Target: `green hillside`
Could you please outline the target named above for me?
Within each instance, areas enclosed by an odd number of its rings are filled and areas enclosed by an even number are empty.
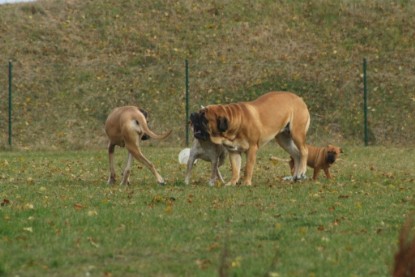
[[[105,148],[106,140],[103,130],[103,123],[109,111],[116,106],[131,104],[138,105],[149,111],[151,128],[159,133],[173,128],[173,134],[165,143],[182,146],[185,141],[185,60],[189,61],[191,111],[195,111],[202,105],[250,100],[269,90],[289,90],[301,95],[309,106],[313,118],[308,140],[312,143],[361,144],[363,139],[362,62],[365,57],[368,61],[370,143],[379,145],[414,144],[415,124],[413,119],[415,108],[415,1],[342,0],[294,1],[290,0],[234,1],[99,0],[91,1],[72,0],[64,1],[41,0],[34,3],[0,5],[0,112],[1,148],[7,149],[7,63],[13,60],[13,148],[18,149],[68,149]]]

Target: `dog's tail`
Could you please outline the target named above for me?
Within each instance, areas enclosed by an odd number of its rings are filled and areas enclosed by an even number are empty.
[[[161,140],[162,140],[168,137],[172,132],[172,130],[170,130],[164,134],[163,135],[159,135],[150,130],[148,126],[147,121],[144,116],[139,116],[139,115],[134,118],[137,121],[144,132],[146,134],[152,138],[154,139]]]

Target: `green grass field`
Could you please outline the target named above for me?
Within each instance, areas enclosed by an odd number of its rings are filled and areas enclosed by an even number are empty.
[[[393,257],[397,248],[398,236],[403,222],[414,210],[415,150],[410,148],[344,147],[345,153],[332,169],[335,179],[328,181],[322,176],[315,182],[290,183],[281,179],[289,172],[288,165],[269,161],[270,155],[286,157],[285,153],[273,143],[260,150],[252,187],[209,187],[207,183],[209,176],[209,164],[201,161],[195,166],[191,185],[187,186],[183,183],[185,168],[177,163],[178,148],[143,146],[143,152],[156,166],[168,184],[164,186],[156,185],[155,179],[148,170],[135,162],[129,187],[107,187],[107,151],[51,152],[3,152],[0,159],[0,223],[0,276],[269,276],[389,276],[393,266]],[[117,150],[117,172],[121,172],[126,156],[125,150]],[[226,180],[230,177],[229,164],[220,169]]]
[[[355,276],[390,276],[402,222],[415,211],[415,153],[414,146],[415,128],[414,29],[415,1],[376,1],[372,0],[258,1],[73,0],[63,1],[40,0],[30,3],[0,6],[0,89],[2,93],[0,104],[0,276]],[[200,161],[194,170],[191,186],[184,185],[185,168],[177,163],[177,156],[185,139],[185,59],[190,63],[190,113],[197,110],[203,105],[247,101],[271,90],[289,90],[303,97],[309,108],[312,120],[307,139],[310,144],[340,144],[346,152],[332,170],[336,179],[292,183],[281,180],[290,172],[287,164],[270,162],[270,156],[288,156],[273,143],[259,151],[252,187],[208,187],[209,165]],[[135,162],[129,187],[106,186],[108,162],[103,124],[108,114],[115,106],[138,105],[149,112],[149,125],[157,134],[173,129],[173,135],[160,144],[144,143],[143,152],[154,163],[168,183],[159,187],[149,171]],[[359,147],[363,138],[362,59],[368,59],[369,129],[370,147]],[[13,61],[13,146],[8,146],[8,111],[7,90],[9,61]],[[117,152],[117,173],[121,172],[127,156],[125,150]],[[221,170],[226,180],[230,179],[230,169],[227,163]]]

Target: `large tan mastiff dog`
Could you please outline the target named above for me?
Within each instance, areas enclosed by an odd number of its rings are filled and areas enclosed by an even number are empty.
[[[114,166],[114,158],[113,158],[115,146],[126,147],[128,151],[128,157],[125,169],[124,170],[121,184],[129,184],[130,171],[133,157],[150,169],[155,176],[159,184],[164,184],[164,180],[157,171],[155,167],[141,152],[139,146],[140,141],[143,140],[148,139],[148,136],[155,139],[163,139],[169,136],[172,130],[163,135],[158,135],[152,132],[148,127],[146,118],[147,114],[145,111],[134,106],[125,106],[116,108],[111,112],[106,121],[105,126],[105,130],[109,140],[109,144],[108,148],[110,169],[110,175],[108,180],[108,184],[114,184],[116,176]]]
[[[294,159],[295,167],[293,177],[294,180],[299,180],[305,178],[307,158],[306,135],[310,122],[310,117],[308,109],[302,98],[292,93],[286,92],[270,92],[261,96],[257,99],[251,102],[243,102],[224,105],[210,105],[200,110],[201,119],[203,127],[199,130],[195,130],[195,137],[209,139],[214,143],[223,145],[228,149],[231,162],[232,172],[232,177],[227,185],[236,185],[240,178],[241,156],[242,152],[246,153],[247,159],[243,184],[247,185],[251,185],[254,166],[256,162],[256,155],[259,148],[271,140],[275,138],[279,145],[289,153]]]

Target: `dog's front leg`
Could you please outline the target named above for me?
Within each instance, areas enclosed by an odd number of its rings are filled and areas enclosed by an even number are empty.
[[[241,160],[241,154],[238,152],[231,152],[233,151],[229,152],[229,157],[231,165],[232,171],[232,177],[230,181],[225,186],[236,185],[239,180],[240,176]]]
[[[221,174],[219,169],[220,165],[219,164],[216,168],[216,176],[218,177],[222,184],[226,183],[225,182]]]
[[[324,171],[326,175],[327,179],[331,179],[331,175],[329,171],[329,168],[324,168]]]
[[[221,174],[219,169],[224,163],[226,156],[226,155],[224,152],[220,154],[218,158],[218,164],[216,168],[217,177],[219,178],[222,184],[225,184],[225,182]]]
[[[129,151],[128,154],[128,155],[125,168],[123,173],[122,182],[121,180],[121,185],[129,185],[129,178],[131,170],[132,160],[132,155]]]
[[[114,165],[114,155],[115,145],[110,143],[109,144],[108,148],[109,160],[109,167],[110,173],[109,178],[107,183],[110,185],[114,184],[116,179],[116,175]]]
[[[196,155],[191,151],[187,164],[187,168],[185,180],[185,184],[188,185],[190,183],[190,179],[193,166],[196,159]]]
[[[218,159],[211,161],[211,177],[209,181],[209,186],[214,186],[216,182],[218,175]]]
[[[313,179],[314,181],[317,180],[318,175],[321,169],[319,167],[315,167],[313,173]]]
[[[249,186],[253,185],[252,184],[253,169],[254,169],[256,161],[256,156],[258,148],[256,145],[250,147],[247,152],[247,158],[245,172],[243,184]]]

